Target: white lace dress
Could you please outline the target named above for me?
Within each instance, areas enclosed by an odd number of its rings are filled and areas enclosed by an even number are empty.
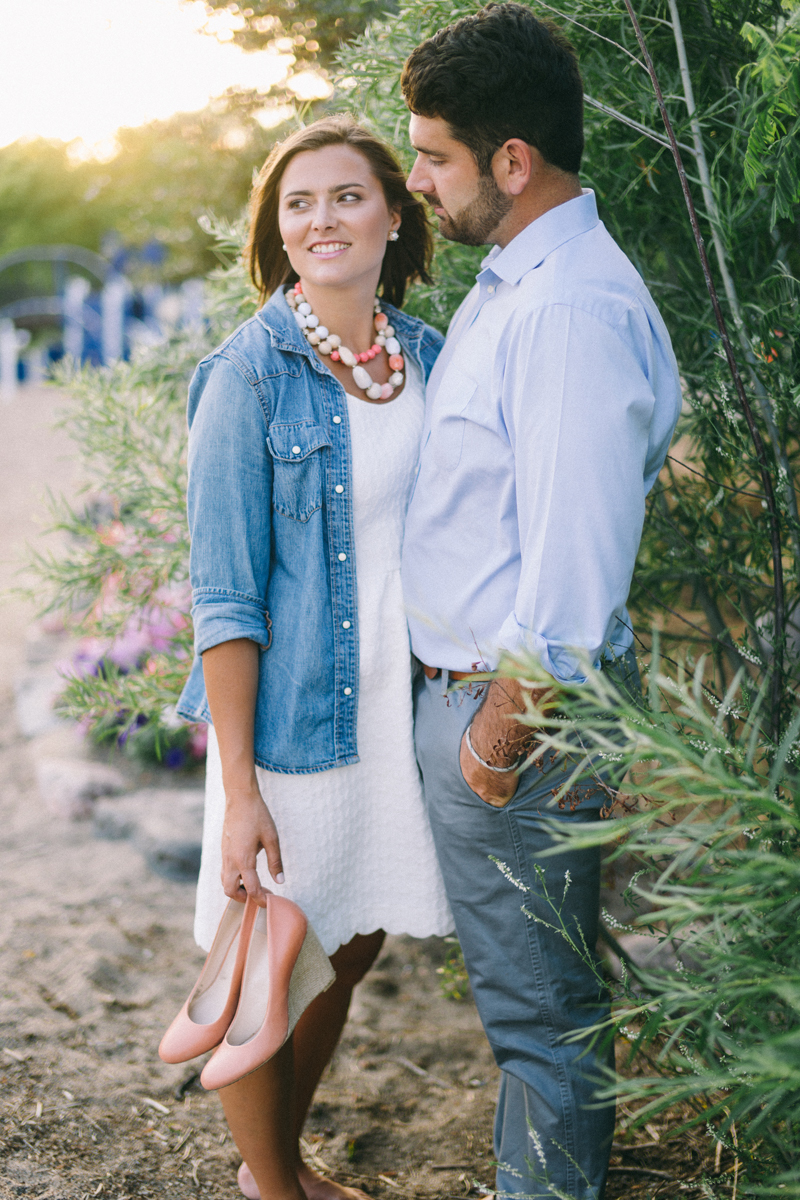
[[[368,934],[378,929],[420,937],[446,934],[454,928],[429,829],[413,745],[410,649],[400,582],[401,548],[405,516],[416,469],[424,410],[423,384],[418,369],[410,362],[406,384],[398,399],[380,406],[348,396],[353,467],[352,482],[358,605],[360,678],[357,729],[359,763],[308,775],[286,775],[257,768],[260,789],[278,827],[286,882],[281,888],[270,880],[263,851],[259,856],[259,873],[265,885],[300,904],[329,954],[358,934]],[[202,860],[197,894],[195,937],[201,948],[209,949],[226,902],[220,880],[224,796],[217,743],[210,729]]]

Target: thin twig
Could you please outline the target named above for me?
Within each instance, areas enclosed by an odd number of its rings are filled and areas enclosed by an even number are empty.
[[[782,671],[783,641],[785,618],[785,606],[782,555],[779,518],[764,444],[752,414],[721,308],[718,294],[711,275],[709,261],[680,151],[666,106],[658,77],[631,0],[624,0],[644,58],[672,150],[717,325],[727,361],[758,459],[770,519],[775,607],[774,648],[772,667],[772,723],[775,740],[779,740],[781,723]]]
[[[634,119],[584,93],[584,102],[596,109],[610,116],[662,146],[671,150],[669,141]],[[679,143],[680,147],[688,153],[695,154],[694,148],[686,144]]]
[[[691,467],[684,462],[668,454],[667,459],[708,482],[716,486],[740,495],[761,500],[765,499],[763,493],[755,493],[731,486],[720,482]]]

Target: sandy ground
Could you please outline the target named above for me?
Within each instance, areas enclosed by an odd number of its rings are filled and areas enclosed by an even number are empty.
[[[155,1054],[159,1039],[196,977],[203,958],[191,939],[193,886],[153,872],[142,840],[109,831],[108,812],[147,808],[162,829],[198,799],[203,780],[144,775],[119,762],[130,796],[99,802],[107,820],[70,821],[51,815],[36,782],[36,769],[48,756],[80,762],[91,756],[71,725],[52,725],[22,736],[14,705],[14,687],[63,653],[56,636],[43,634],[29,602],[14,597],[0,609],[0,1104],[0,1200],[19,1196],[55,1200],[211,1197],[236,1200],[238,1156],[225,1129],[217,1099],[191,1082],[197,1065],[165,1066]],[[437,973],[447,948],[438,940],[390,939],[375,968],[358,990],[345,1035],[317,1096],[306,1131],[309,1154],[343,1181],[355,1181],[376,1198],[476,1196],[493,1183],[491,1128],[498,1077],[471,1000],[445,1000]],[[52,390],[26,389],[0,410],[0,590],[8,587],[26,542],[40,537],[45,488],[70,494],[78,480],[67,437],[50,429],[60,399]],[[709,1162],[707,1140],[663,1144],[664,1125],[645,1132],[619,1134],[608,1198],[664,1195],[696,1193]]]

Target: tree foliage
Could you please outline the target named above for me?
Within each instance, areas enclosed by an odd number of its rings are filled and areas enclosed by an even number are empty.
[[[117,131],[119,150],[110,161],[72,161],[68,144],[40,139],[16,142],[0,150],[0,254],[33,244],[67,242],[101,252],[106,236],[113,232],[127,246],[136,249],[155,242],[163,249],[164,261],[158,270],[158,280],[170,282],[205,274],[215,266],[213,241],[197,222],[200,217],[211,212],[224,219],[237,220],[249,194],[253,171],[260,167],[276,136],[273,130],[264,130],[252,112],[258,108],[254,98],[233,96],[207,109]],[[136,282],[146,281],[146,270],[133,262],[129,269]]]

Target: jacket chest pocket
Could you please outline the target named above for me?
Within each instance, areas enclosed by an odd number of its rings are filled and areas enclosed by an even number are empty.
[[[331,444],[323,429],[308,421],[289,424],[274,424],[270,426],[267,446],[272,457],[274,470],[273,491],[273,506],[276,511],[292,519],[304,522],[323,505],[323,484],[322,455]]]

